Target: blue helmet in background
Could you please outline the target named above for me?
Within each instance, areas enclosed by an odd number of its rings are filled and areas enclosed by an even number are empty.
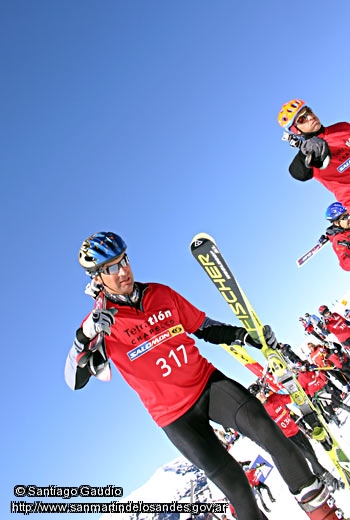
[[[347,212],[346,208],[339,202],[335,202],[330,205],[327,209],[325,213],[325,218],[330,221],[332,222],[336,220],[343,214]]]
[[[123,239],[118,235],[112,232],[99,232],[88,237],[82,244],[79,251],[79,263],[85,270],[87,274],[93,277],[99,273],[104,264],[118,257],[126,250],[127,246]]]

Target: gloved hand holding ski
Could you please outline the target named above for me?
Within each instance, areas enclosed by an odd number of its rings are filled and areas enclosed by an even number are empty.
[[[114,316],[119,311],[115,308],[105,309],[106,310],[99,309],[95,309],[91,312],[89,316],[83,324],[82,328],[83,332],[86,337],[91,339],[100,333],[103,332],[109,335],[111,334],[111,327],[115,320]]]
[[[263,328],[263,333],[265,340],[266,343],[269,348],[276,349],[278,344],[277,340],[274,333],[269,325],[265,325]],[[244,343],[249,346],[252,346],[256,348],[261,349],[262,348],[262,344],[260,340],[261,339],[253,339],[247,332],[247,334],[244,339]]]
[[[274,349],[276,349],[278,345],[278,342],[274,333],[272,329],[269,325],[265,325],[263,328],[263,334],[268,347]]]

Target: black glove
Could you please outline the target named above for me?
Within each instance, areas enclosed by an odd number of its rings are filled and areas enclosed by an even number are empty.
[[[326,235],[321,235],[321,236],[318,241],[321,245],[322,244],[326,243],[329,239]]]
[[[269,325],[265,325],[263,328],[263,333],[267,346],[270,348],[276,349],[278,345],[278,343],[274,333]],[[244,339],[244,341],[246,344],[254,347],[260,349],[262,348],[262,345],[259,339],[254,339],[247,333]]]
[[[305,164],[307,168],[313,168],[311,167],[320,168],[325,167],[324,164],[325,159],[328,157],[330,158],[331,154],[327,142],[323,139],[315,136],[302,142],[300,149],[302,153],[306,156],[305,160]]]
[[[94,350],[90,350],[88,347],[78,354],[76,358],[77,364],[81,369],[87,367],[90,373],[95,376],[98,376],[109,364],[103,341],[101,341]]]
[[[262,347],[262,345],[259,339],[254,339],[247,333],[244,338],[244,343],[249,346],[252,346],[256,348],[261,349]]]

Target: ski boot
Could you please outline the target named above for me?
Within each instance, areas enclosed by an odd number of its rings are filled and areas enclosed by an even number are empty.
[[[325,484],[317,479],[315,479],[312,484],[302,489],[295,497],[301,507],[309,518],[313,520],[340,520],[345,518],[342,510],[336,507],[334,498],[330,494]]]
[[[345,484],[343,481],[339,480],[335,477],[330,473],[330,472],[326,471],[321,475],[320,474],[320,478],[330,492],[333,492],[337,490],[345,489]]]

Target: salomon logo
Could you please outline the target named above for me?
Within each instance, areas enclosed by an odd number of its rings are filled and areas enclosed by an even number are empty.
[[[348,167],[349,169],[350,163],[350,158],[348,158],[345,162],[340,165],[337,169],[340,173],[343,173]]]

